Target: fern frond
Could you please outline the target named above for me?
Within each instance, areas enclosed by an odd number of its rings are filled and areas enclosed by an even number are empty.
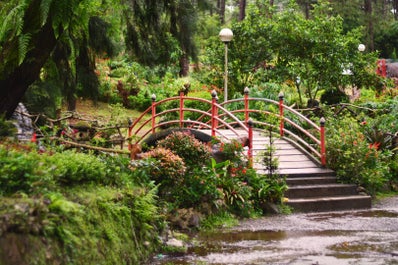
[[[42,0],[40,4],[40,21],[41,25],[44,25],[46,22],[49,15],[50,9],[53,2],[53,0]]]
[[[21,64],[25,58],[26,55],[29,49],[29,45],[31,38],[31,34],[26,34],[24,35],[20,35],[18,38],[18,64]]]
[[[26,1],[22,1],[24,2],[20,4],[11,9],[7,14],[1,14],[5,16],[2,22],[0,29],[0,40],[1,42],[5,41],[9,38],[12,38],[12,36],[17,36],[22,33],[23,25],[23,15],[27,7],[27,5]]]

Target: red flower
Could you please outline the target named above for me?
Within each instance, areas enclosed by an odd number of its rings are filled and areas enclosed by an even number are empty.
[[[369,144],[369,148],[372,149],[373,148],[377,150],[378,150],[381,143],[380,142],[377,142]]]

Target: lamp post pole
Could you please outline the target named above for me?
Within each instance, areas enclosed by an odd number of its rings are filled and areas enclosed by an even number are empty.
[[[226,28],[225,28],[220,31],[219,36],[221,40],[224,44],[225,48],[225,52],[224,73],[224,102],[228,100],[228,45],[230,41],[231,41],[233,37],[233,33],[230,29]]]
[[[225,50],[225,60],[224,77],[224,102],[228,100],[228,42],[224,42]]]

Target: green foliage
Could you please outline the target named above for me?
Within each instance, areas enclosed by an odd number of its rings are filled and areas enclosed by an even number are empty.
[[[327,162],[330,167],[335,170],[339,179],[344,182],[357,184],[363,186],[369,193],[373,195],[378,191],[382,190],[387,182],[389,174],[388,160],[391,154],[379,151],[377,145],[368,142],[360,127],[359,122],[352,118],[348,117],[342,117],[328,120]]]
[[[201,222],[201,230],[207,231],[211,231],[215,229],[222,228],[226,228],[234,226],[238,224],[239,223],[234,216],[230,213],[226,211],[221,211],[221,212],[207,216],[207,218]]]
[[[35,152],[24,153],[19,150],[15,150],[9,149],[3,146],[0,146],[0,155],[1,159],[0,166],[0,182],[1,186],[0,190],[0,194],[5,195],[10,195],[16,192],[27,193],[34,193],[40,190],[53,186],[53,181],[51,175],[51,167],[46,168],[40,164],[41,156]]]
[[[349,98],[345,93],[338,89],[330,89],[332,90],[328,90],[323,93],[322,94],[320,99],[321,103],[327,104],[330,105],[349,102]]]
[[[24,102],[31,113],[39,113],[47,115],[49,117],[56,118],[57,110],[61,109],[62,101],[62,88],[59,82],[54,79],[46,81],[38,81],[31,85],[25,94],[24,98]]]
[[[52,175],[56,181],[68,185],[78,185],[84,183],[91,183],[89,182],[98,183],[106,180],[105,176],[106,170],[105,165],[97,158],[93,156],[82,153],[78,153],[71,151],[66,151],[61,153],[57,153],[49,157],[49,161],[48,163],[52,165]]]
[[[127,158],[101,156],[97,157],[81,153],[67,152],[56,154],[46,153],[38,154],[29,147],[19,145],[6,147],[1,144],[0,153],[1,189],[0,214],[7,217],[0,220],[0,235],[3,239],[12,237],[17,246],[27,246],[34,249],[39,246],[37,251],[17,251],[12,261],[3,251],[8,248],[0,247],[0,257],[7,257],[7,260],[0,260],[0,264],[18,264],[22,260],[29,260],[29,263],[36,264],[140,264],[153,252],[158,243],[157,233],[162,226],[162,220],[157,208],[157,189],[153,184],[141,187],[136,184],[132,172],[128,167]],[[24,235],[19,237],[11,235]]]
[[[15,136],[15,135],[17,132],[15,125],[11,122],[7,120],[4,119],[4,116],[0,115],[0,140],[4,140],[6,138]]]
[[[165,148],[160,147],[151,150],[144,154],[144,158],[150,158],[154,160],[153,168],[149,175],[158,183],[162,183],[168,187],[176,185],[181,184],[183,180],[183,176],[186,170],[185,163],[182,158],[177,155],[170,150]]]
[[[323,1],[314,6],[311,15],[311,19],[306,19],[298,7],[291,1],[289,6],[279,10],[267,9],[268,4],[264,2],[264,6],[250,5],[246,18],[242,22],[231,24],[234,38],[229,46],[229,88],[231,97],[245,86],[252,86],[267,82],[275,81],[279,83],[288,81],[293,83],[299,76],[301,81],[299,88],[310,99],[316,98],[321,89],[329,90],[353,84],[359,87],[366,86],[372,87],[374,83],[374,70],[369,70],[375,66],[376,54],[372,53],[361,54],[357,50],[361,35],[358,29],[347,32],[343,32],[343,22],[340,17],[331,15],[329,5]],[[205,61],[211,65],[212,81],[217,87],[222,87],[223,49],[218,39],[214,37],[211,42],[206,48],[206,54]],[[342,68],[346,65],[352,65],[353,74],[352,78],[345,78],[342,74]]]
[[[174,132],[169,135],[164,139],[158,142],[158,146],[160,146],[169,149],[183,159],[187,167],[191,168],[195,167],[199,167],[206,164],[210,159],[211,155],[210,148],[198,140],[188,131],[184,132]]]

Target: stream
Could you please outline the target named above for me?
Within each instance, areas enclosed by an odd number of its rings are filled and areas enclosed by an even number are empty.
[[[201,233],[192,238],[193,244],[183,256],[170,256],[158,255],[151,264],[161,265],[180,264],[178,265],[196,264],[200,265],[209,264],[217,265],[228,264],[252,265],[263,264],[325,265],[378,264],[383,265],[398,264],[398,197],[391,197],[376,201],[371,209],[358,211],[311,213],[299,213],[287,215],[278,215],[242,221],[238,226],[211,233]]]

